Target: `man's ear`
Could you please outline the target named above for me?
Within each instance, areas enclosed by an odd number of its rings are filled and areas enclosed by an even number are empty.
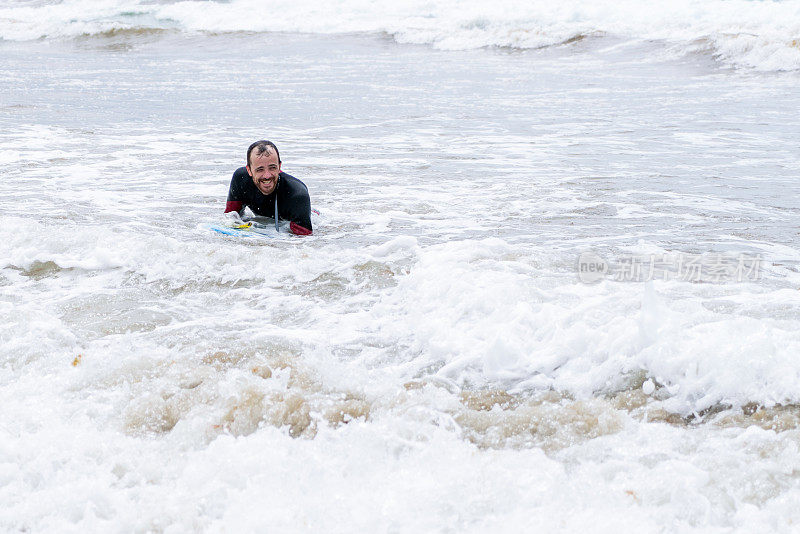
[[[253,176],[250,168],[249,165],[246,165],[246,169],[249,176],[252,178],[252,176]]]

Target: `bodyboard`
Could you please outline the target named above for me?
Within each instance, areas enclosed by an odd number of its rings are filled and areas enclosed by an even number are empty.
[[[289,229],[289,221],[281,220],[279,223],[280,231],[275,229],[274,218],[256,216],[251,219],[244,221],[238,221],[227,223],[214,223],[203,225],[208,229],[220,234],[241,238],[252,239],[264,238],[269,239],[277,237],[293,236]],[[319,218],[320,214],[318,210],[312,209],[312,221],[315,225],[319,223]]]

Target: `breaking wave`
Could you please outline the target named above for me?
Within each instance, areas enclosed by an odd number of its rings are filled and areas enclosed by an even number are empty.
[[[399,43],[423,44],[446,50],[459,50],[489,47],[528,49],[572,44],[589,36],[605,36],[631,43],[656,43],[656,49],[672,56],[699,53],[709,54],[726,66],[764,71],[791,71],[800,69],[800,6],[797,2],[736,0],[682,0],[666,3],[629,0],[606,4],[581,0],[567,0],[559,3],[504,0],[490,3],[478,0],[449,0],[433,3],[422,0],[406,0],[378,4],[364,0],[329,2],[275,0],[265,4],[256,0],[208,1],[188,0],[155,3],[131,0],[106,0],[97,2],[67,0],[60,2],[0,2],[0,39],[14,41],[94,36],[105,38],[164,30],[191,32],[295,32],[329,34],[346,33],[388,34]]]

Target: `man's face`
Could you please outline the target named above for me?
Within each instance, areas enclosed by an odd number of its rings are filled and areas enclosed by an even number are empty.
[[[262,194],[268,195],[274,191],[277,185],[280,166],[277,156],[274,150],[270,150],[260,154],[251,153],[249,165],[247,167],[248,174],[252,177],[253,182]]]

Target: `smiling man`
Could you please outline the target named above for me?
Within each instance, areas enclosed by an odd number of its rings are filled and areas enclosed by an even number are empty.
[[[236,211],[241,215],[245,207],[249,207],[255,214],[261,216],[276,217],[275,211],[277,207],[278,218],[290,221],[290,232],[299,235],[310,235],[312,232],[310,200],[308,190],[303,182],[281,171],[281,161],[277,147],[270,141],[262,140],[254,143],[248,148],[246,160],[247,165],[235,171],[231,180],[225,212]]]

